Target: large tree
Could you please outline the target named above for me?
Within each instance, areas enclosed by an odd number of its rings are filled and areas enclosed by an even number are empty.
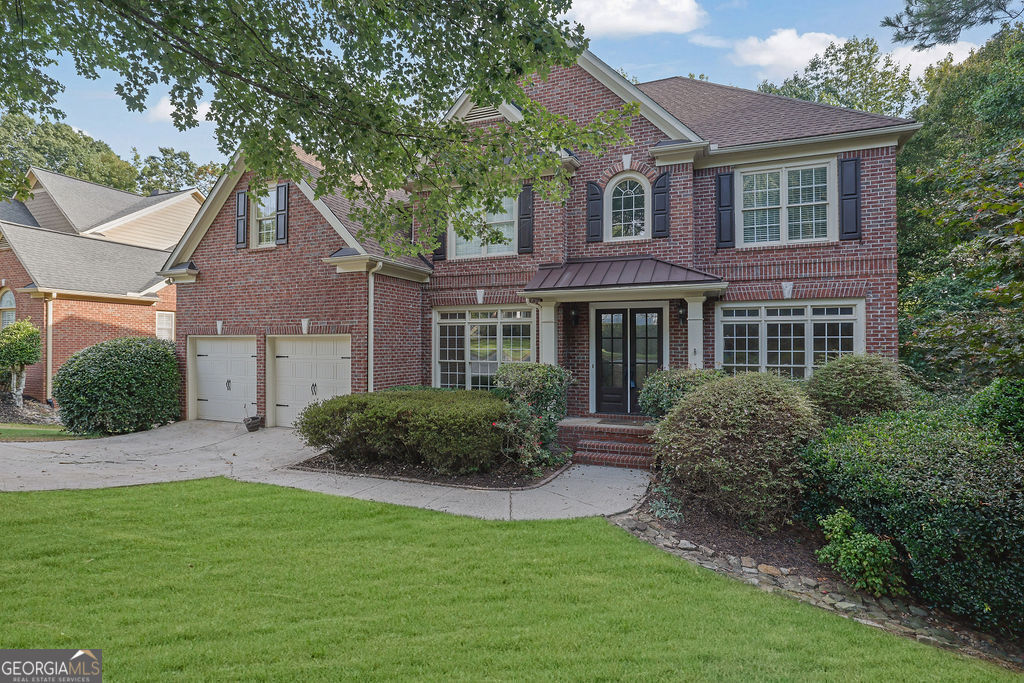
[[[1002,22],[1013,22],[1024,14],[1024,3],[1019,0],[905,0],[904,11],[883,19],[882,25],[894,29],[894,40],[898,42],[913,42],[916,49],[925,49],[935,45],[956,43],[963,31],[976,26]]]
[[[434,248],[429,234],[450,219],[457,232],[497,238],[468,207],[495,208],[527,178],[549,199],[564,197],[568,172],[561,163],[563,150],[599,152],[623,138],[631,109],[606,113],[583,125],[553,114],[523,94],[523,81],[545,76],[553,65],[572,65],[585,45],[582,27],[560,18],[570,7],[570,0],[162,0],[0,0],[0,109],[59,116],[56,98],[63,86],[54,75],[57,53],[70,56],[79,74],[92,78],[105,68],[119,75],[118,92],[131,110],[141,111],[155,86],[168,87],[175,126],[184,129],[197,125],[200,105],[209,102],[206,119],[213,122],[220,151],[229,154],[239,147],[258,179],[311,177],[292,149],[294,144],[317,157],[325,166],[315,185],[320,194],[339,189],[362,208],[357,213],[370,233],[395,251],[414,252]],[[462,93],[484,107],[509,104],[518,114],[510,125],[484,128],[441,117]],[[393,238],[408,225],[409,213],[429,231],[424,245]],[[407,185],[413,171],[415,194],[407,207],[389,201],[389,190]]]
[[[62,123],[37,122],[27,115],[9,113],[0,118],[0,155],[2,155],[3,169],[0,173],[0,198],[5,199],[13,194],[30,166],[37,166],[108,186],[131,191],[135,189],[136,172],[132,165],[122,159],[105,143]]]
[[[204,195],[208,194],[223,170],[223,165],[212,161],[198,165],[187,151],[177,151],[169,147],[159,147],[159,155],[141,156],[136,148],[133,148],[133,164],[138,173],[137,184],[138,191],[144,194],[157,190],[179,190],[192,187],[198,188]]]
[[[870,37],[862,39],[854,37],[842,43],[830,43],[823,53],[815,55],[801,73],[795,73],[778,85],[765,80],[758,86],[759,91],[892,116],[902,116],[906,114],[917,96],[917,91],[908,67],[901,67],[889,54],[882,54],[876,41]]]

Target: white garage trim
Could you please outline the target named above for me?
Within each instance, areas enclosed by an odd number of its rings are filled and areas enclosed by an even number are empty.
[[[279,419],[279,403],[283,402],[282,397],[278,396],[279,388],[278,365],[278,351],[283,342],[307,342],[311,344],[318,342],[338,342],[347,344],[348,351],[347,355],[332,356],[331,359],[337,361],[345,361],[347,376],[335,387],[336,391],[320,393],[318,388],[318,396],[320,400],[327,398],[331,395],[341,395],[351,393],[351,378],[352,342],[351,335],[268,335],[266,343],[265,381],[266,395],[266,426],[274,426],[291,427],[290,421],[286,418]],[[288,413],[295,412],[293,407]]]
[[[197,347],[204,341],[242,342],[251,343],[253,347],[253,351],[251,359],[252,367],[252,398],[251,405],[239,412],[243,413],[247,411],[249,415],[254,415],[258,412],[255,404],[259,379],[255,353],[257,346],[257,338],[251,335],[235,336],[201,335],[191,335],[187,338],[186,349],[186,393],[187,397],[186,414],[188,420],[195,420],[200,418],[199,403],[199,390],[200,382],[198,364]],[[239,415],[238,421],[245,415]]]

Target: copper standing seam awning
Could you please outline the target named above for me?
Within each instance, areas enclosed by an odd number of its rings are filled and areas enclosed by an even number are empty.
[[[724,290],[727,284],[721,277],[695,269],[667,262],[648,255],[578,259],[569,259],[565,263],[542,265],[521,293],[526,297],[559,301],[583,300],[607,297],[616,298],[645,295],[662,297],[681,296],[688,293],[696,296],[716,293]]]

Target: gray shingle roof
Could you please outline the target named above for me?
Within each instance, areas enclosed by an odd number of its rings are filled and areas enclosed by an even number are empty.
[[[158,283],[162,278],[156,275],[166,260],[168,252],[66,233],[42,228],[0,223],[0,230],[29,274],[35,287],[108,294],[138,293]],[[16,283],[16,286],[24,286],[29,283]]]
[[[61,209],[76,230],[81,232],[156,204],[164,202],[189,190],[152,196],[143,196],[93,183],[43,169],[32,167],[31,171],[46,189],[54,201]]]
[[[35,218],[23,203],[14,199],[0,202],[0,221],[16,223],[21,225],[38,226],[38,223]]]
[[[788,140],[832,134],[869,130],[912,123],[911,119],[897,118],[774,95],[684,77],[672,77],[640,84],[638,88],[704,139],[721,147]]]

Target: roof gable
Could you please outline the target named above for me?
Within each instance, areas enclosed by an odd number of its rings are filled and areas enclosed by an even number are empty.
[[[50,171],[33,167],[29,171],[29,180],[34,180],[45,188],[52,200],[61,210],[75,230],[81,232],[106,220],[111,216],[122,212],[136,204],[148,199],[136,194],[111,188]]]

